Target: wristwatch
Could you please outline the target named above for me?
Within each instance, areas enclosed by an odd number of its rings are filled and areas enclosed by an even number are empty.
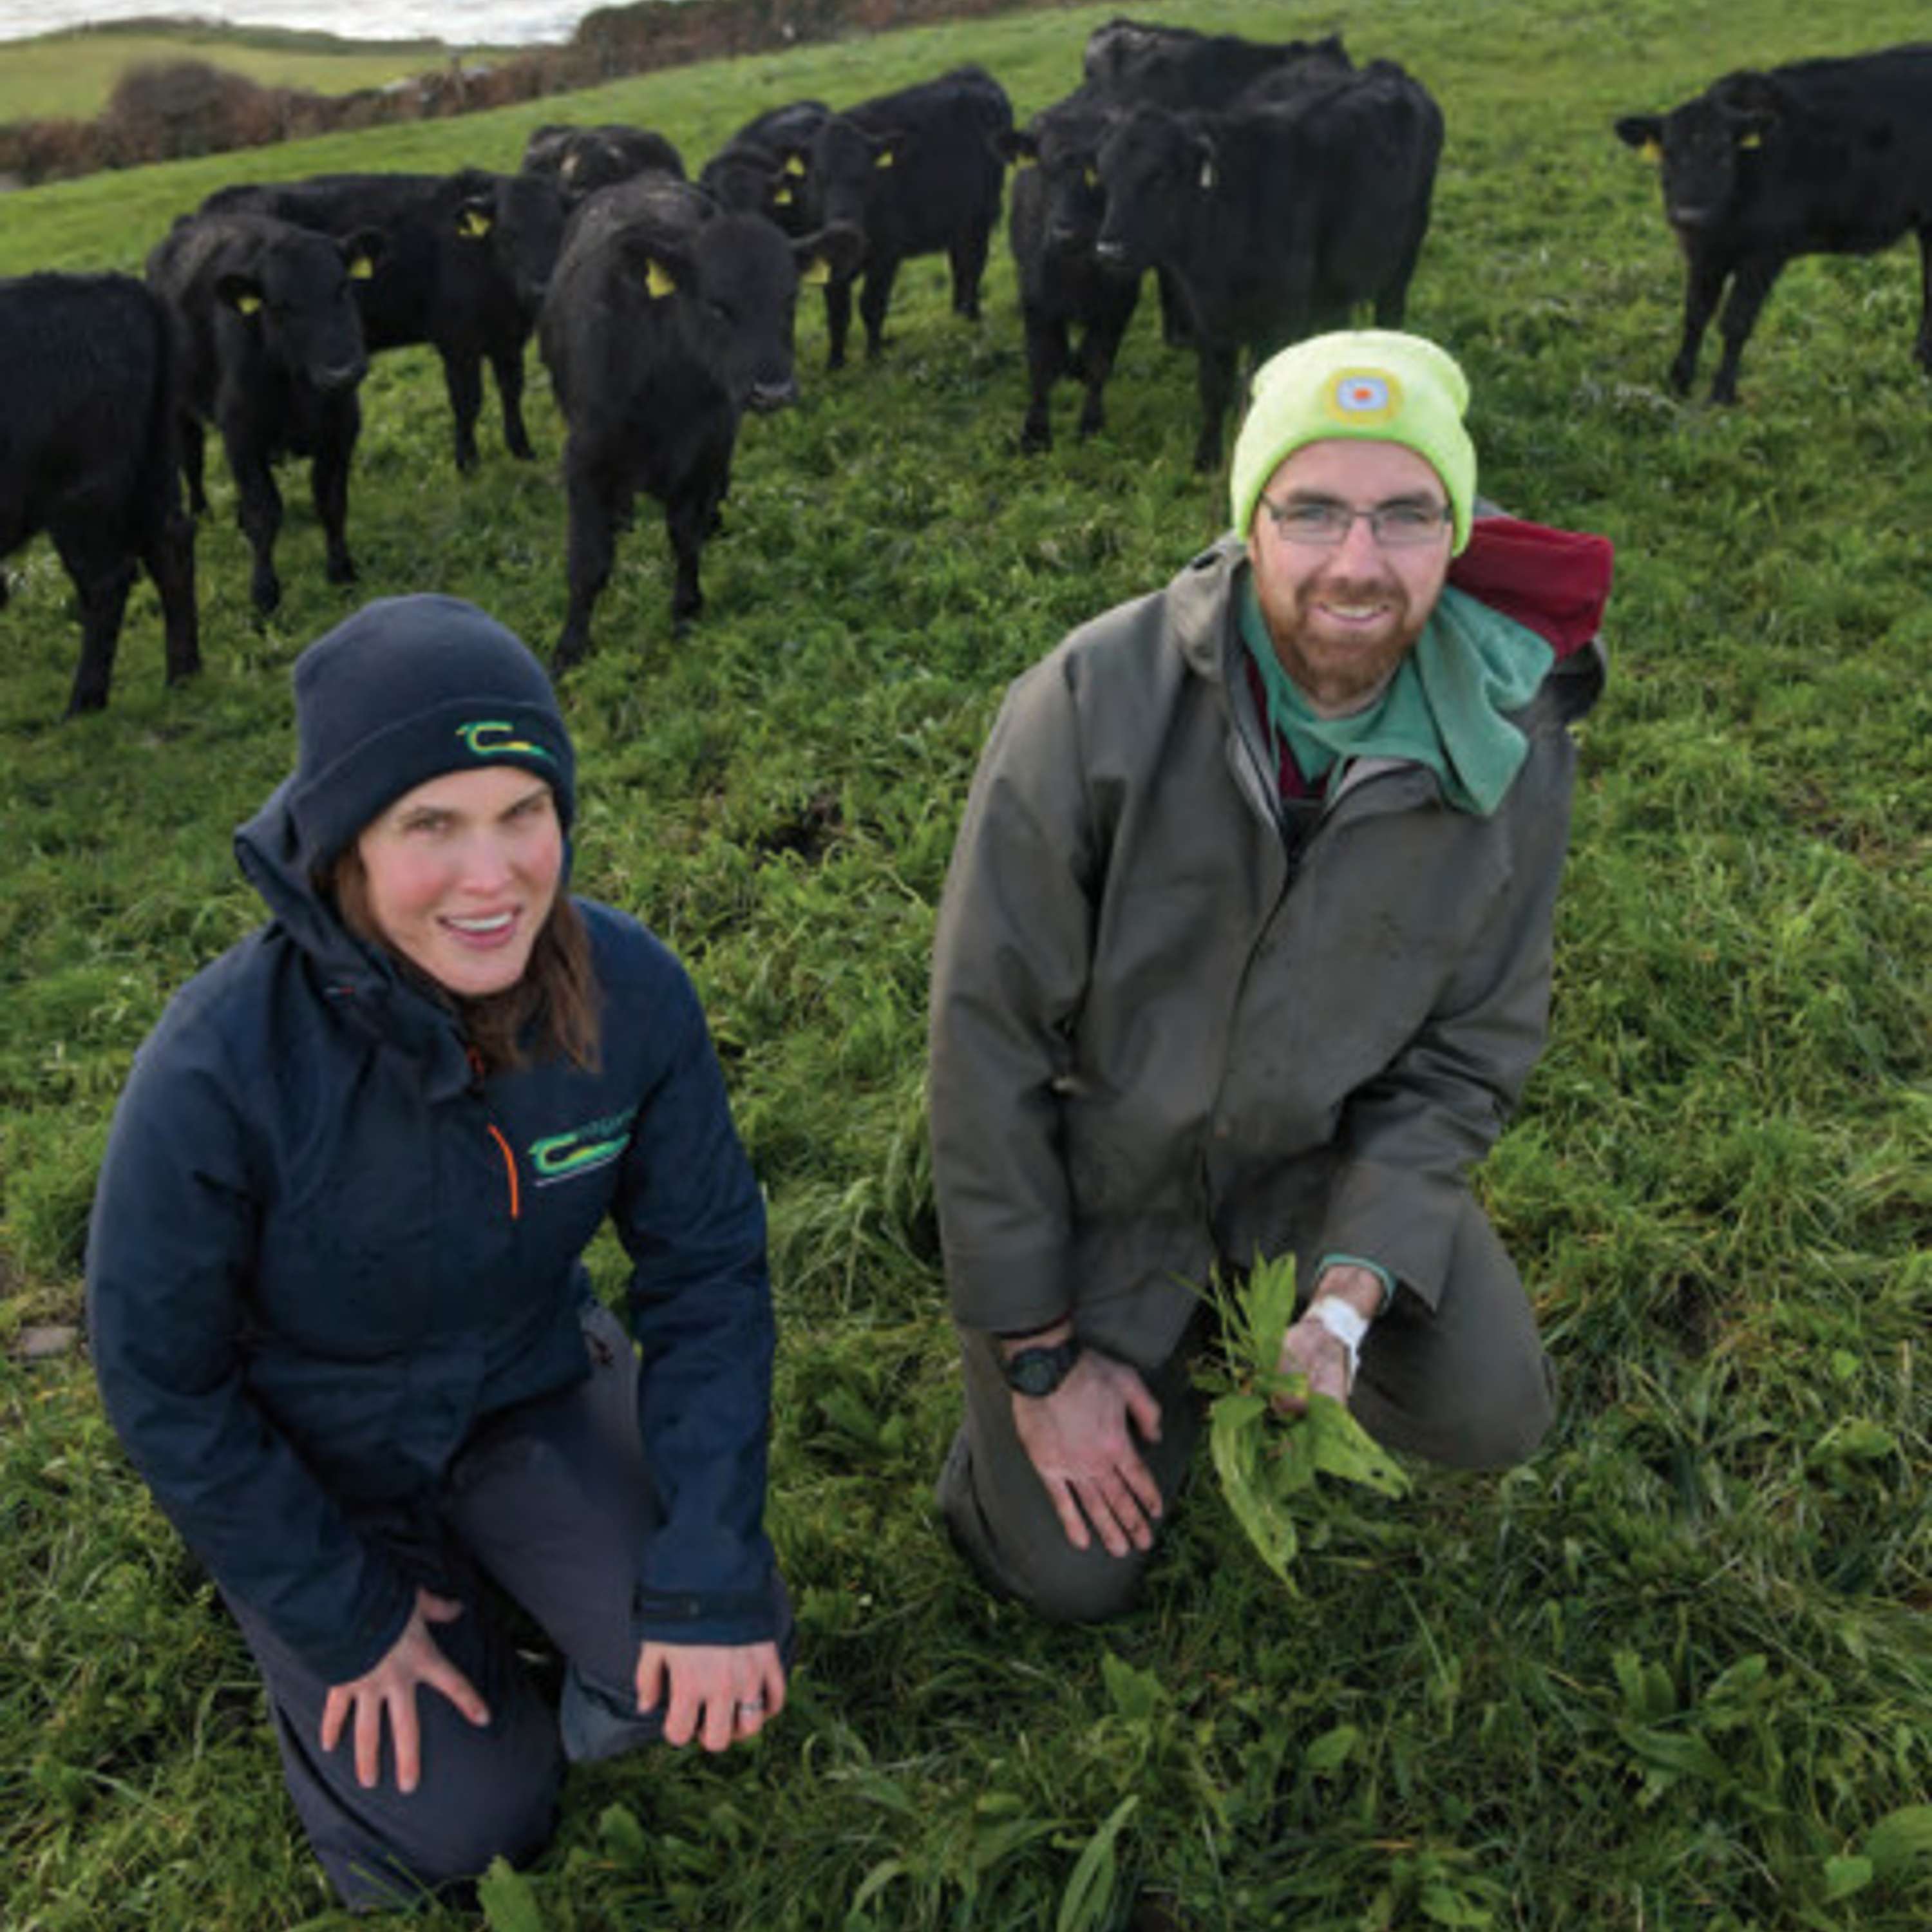
[[[1056,1344],[1025,1347],[1002,1359],[1002,1370],[1008,1385],[1016,1393],[1036,1400],[1052,1394],[1060,1386],[1080,1356],[1082,1347],[1077,1337],[1070,1336]]]

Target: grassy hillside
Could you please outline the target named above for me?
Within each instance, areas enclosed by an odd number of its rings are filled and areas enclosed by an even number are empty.
[[[556,1848],[488,1900],[496,1928],[968,1928],[1492,1927],[1550,1932],[1922,1932],[1932,1919],[1932,1526],[1925,1342],[1932,1289],[1932,608],[1926,599],[1932,390],[1910,359],[1918,278],[1906,254],[1798,264],[1773,296],[1731,412],[1669,394],[1681,274],[1649,172],[1610,134],[1616,113],[1678,100],[1726,68],[1909,38],[1921,10],[1873,0],[1853,34],[1796,0],[1390,0],[1367,14],[1289,4],[1192,7],[1184,17],[1275,37],[1346,25],[1356,53],[1400,58],[1443,102],[1450,140],[1410,318],[1467,365],[1486,492],[1524,514],[1603,530],[1619,548],[1609,695],[1586,728],[1550,1051],[1481,1189],[1532,1286],[1564,1387],[1559,1429],[1534,1463],[1499,1480],[1427,1473],[1400,1504],[1330,1496],[1305,1511],[1298,1594],[1286,1596],[1240,1541],[1203,1471],[1140,1614],[1103,1632],[1048,1630],[980,1592],[946,1549],[928,1498],[956,1400],[921,1131],[923,998],[934,904],[976,748],[1004,682],[1078,620],[1166,578],[1221,525],[1225,485],[1191,476],[1194,377],[1145,303],[1121,357],[1105,434],[1030,460],[1016,453],[1025,384],[1011,263],[998,251],[980,327],[950,317],[938,262],[904,273],[884,362],[826,375],[822,319],[801,308],[800,406],[746,427],[701,626],[673,642],[668,545],[645,503],[566,699],[584,769],[578,880],[650,920],[692,964],[722,1045],[740,1123],[770,1195],[782,1340],[770,1520],[800,1612],[795,1704],[763,1744],[717,1762],[646,1757],[572,1774]],[[154,598],[136,593],[107,714],[58,723],[76,642],[64,580],[44,543],[13,557],[0,648],[0,1344],[77,1316],[84,1221],[107,1118],[130,1056],[175,986],[257,920],[227,840],[290,763],[289,662],[355,600],[326,586],[304,478],[286,471],[283,611],[258,630],[220,462],[200,548],[206,674],[164,692]],[[0,1897],[19,1930],[336,1924],[286,1802],[245,1651],[112,1441],[78,1352],[29,1364],[0,1346]],[[559,424],[534,371],[535,466],[510,464],[487,411],[481,472],[459,482],[434,361],[405,352],[370,376],[350,520],[365,594],[431,586],[472,597],[547,647],[563,604]],[[1066,90],[1107,4],[641,77],[569,104],[664,129],[694,160],[759,108],[808,94],[843,103],[972,57],[1004,80],[1022,116]],[[136,266],[173,214],[244,172],[512,163],[554,100],[493,116],[82,181],[8,199],[0,268]]]
[[[0,123],[30,118],[90,118],[104,108],[123,72],[142,64],[191,58],[241,74],[261,86],[287,86],[334,96],[445,66],[457,49],[436,40],[366,41],[340,39],[325,34],[158,21],[72,30],[6,44],[0,53]]]

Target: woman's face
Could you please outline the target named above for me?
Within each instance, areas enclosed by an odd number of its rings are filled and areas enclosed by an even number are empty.
[[[519,981],[556,895],[564,844],[550,785],[526,770],[507,766],[453,772],[432,778],[402,795],[363,830],[356,848],[365,874],[369,914],[383,940],[455,995],[473,998],[505,992]]]

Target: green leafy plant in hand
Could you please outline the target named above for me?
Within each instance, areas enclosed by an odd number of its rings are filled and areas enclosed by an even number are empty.
[[[1280,1370],[1282,1344],[1295,1309],[1295,1270],[1292,1256],[1257,1263],[1240,1283],[1212,1287],[1222,1340],[1220,1357],[1203,1372],[1203,1385],[1213,1396],[1209,1418],[1210,1450],[1223,1493],[1238,1522],[1270,1570],[1292,1586],[1290,1566],[1299,1546],[1291,1499],[1313,1486],[1318,1474],[1341,1478],[1394,1497],[1406,1492],[1409,1480],[1402,1468],[1368,1436],[1342,1402],[1309,1390],[1306,1376]]]

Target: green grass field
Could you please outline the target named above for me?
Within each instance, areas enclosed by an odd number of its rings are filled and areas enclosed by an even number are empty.
[[[1142,1610],[1103,1631],[1050,1630],[988,1600],[944,1545],[928,1486],[955,1418],[922,1126],[922,1005],[934,900],[981,735],[1004,682],[1070,626],[1165,579],[1220,523],[1222,488],[1189,471],[1192,362],[1163,350],[1150,298],[1127,342],[1104,435],[1017,455],[1024,374],[1013,279],[1002,244],[976,328],[949,314],[933,260],[902,276],[887,359],[827,376],[815,308],[802,308],[794,410],[746,424],[728,514],[704,562],[710,608],[683,642],[670,636],[668,548],[644,503],[568,692],[586,800],[579,882],[650,920],[692,965],[769,1194],[782,1333],[770,1521],[800,1606],[794,1705],[772,1734],[721,1762],[662,1754],[573,1773],[554,1848],[486,1895],[494,1928],[1921,1932],[1932,1924],[1932,390],[1910,359],[1918,290],[1906,251],[1796,265],[1779,286],[1744,365],[1742,406],[1679,402],[1663,372],[1676,344],[1680,272],[1652,176],[1614,140],[1616,114],[1684,98],[1726,68],[1879,45],[1922,31],[1922,9],[1870,0],[1854,29],[1796,0],[1392,0],[1344,18],[1315,6],[1199,6],[1170,15],[1274,38],[1345,25],[1357,56],[1401,58],[1442,101],[1449,124],[1433,227],[1410,309],[1465,361],[1486,492],[1522,514],[1600,530],[1619,550],[1612,684],[1585,733],[1550,1051],[1480,1186],[1531,1283],[1564,1386],[1558,1430],[1533,1463],[1504,1479],[1437,1474],[1396,1503],[1340,1491],[1310,1502],[1297,1592],[1285,1594],[1243,1542],[1203,1471]],[[266,631],[250,621],[246,554],[219,462],[199,548],[207,670],[198,684],[160,686],[158,608],[145,586],[131,608],[111,708],[59,722],[77,640],[64,580],[44,543],[12,557],[0,620],[0,1919],[14,1931],[321,1926],[333,1913],[282,1791],[248,1659],[209,1584],[148,1501],[102,1419],[83,1353],[20,1359],[29,1328],[78,1320],[84,1221],[106,1122],[130,1057],[170,991],[260,916],[229,851],[230,832],[291,760],[287,667],[298,649],[353,605],[323,580],[305,482],[294,470],[280,554],[285,604]],[[248,172],[512,164],[539,119],[632,118],[664,128],[694,161],[760,107],[817,94],[836,104],[976,57],[1006,82],[1022,116],[1067,90],[1108,4],[854,42],[634,80],[569,103],[99,178],[10,197],[0,266],[133,268],[176,213]],[[535,466],[520,466],[486,412],[484,464],[466,482],[449,458],[446,406],[426,355],[383,360],[369,378],[350,528],[367,594],[436,587],[475,598],[545,648],[562,614],[560,432],[533,370]]]
[[[191,59],[233,70],[264,86],[284,86],[337,96],[445,66],[458,50],[437,41],[360,41],[272,29],[153,22],[74,30],[5,44],[0,50],[0,123],[35,118],[90,118],[104,107],[123,73],[143,64]]]

